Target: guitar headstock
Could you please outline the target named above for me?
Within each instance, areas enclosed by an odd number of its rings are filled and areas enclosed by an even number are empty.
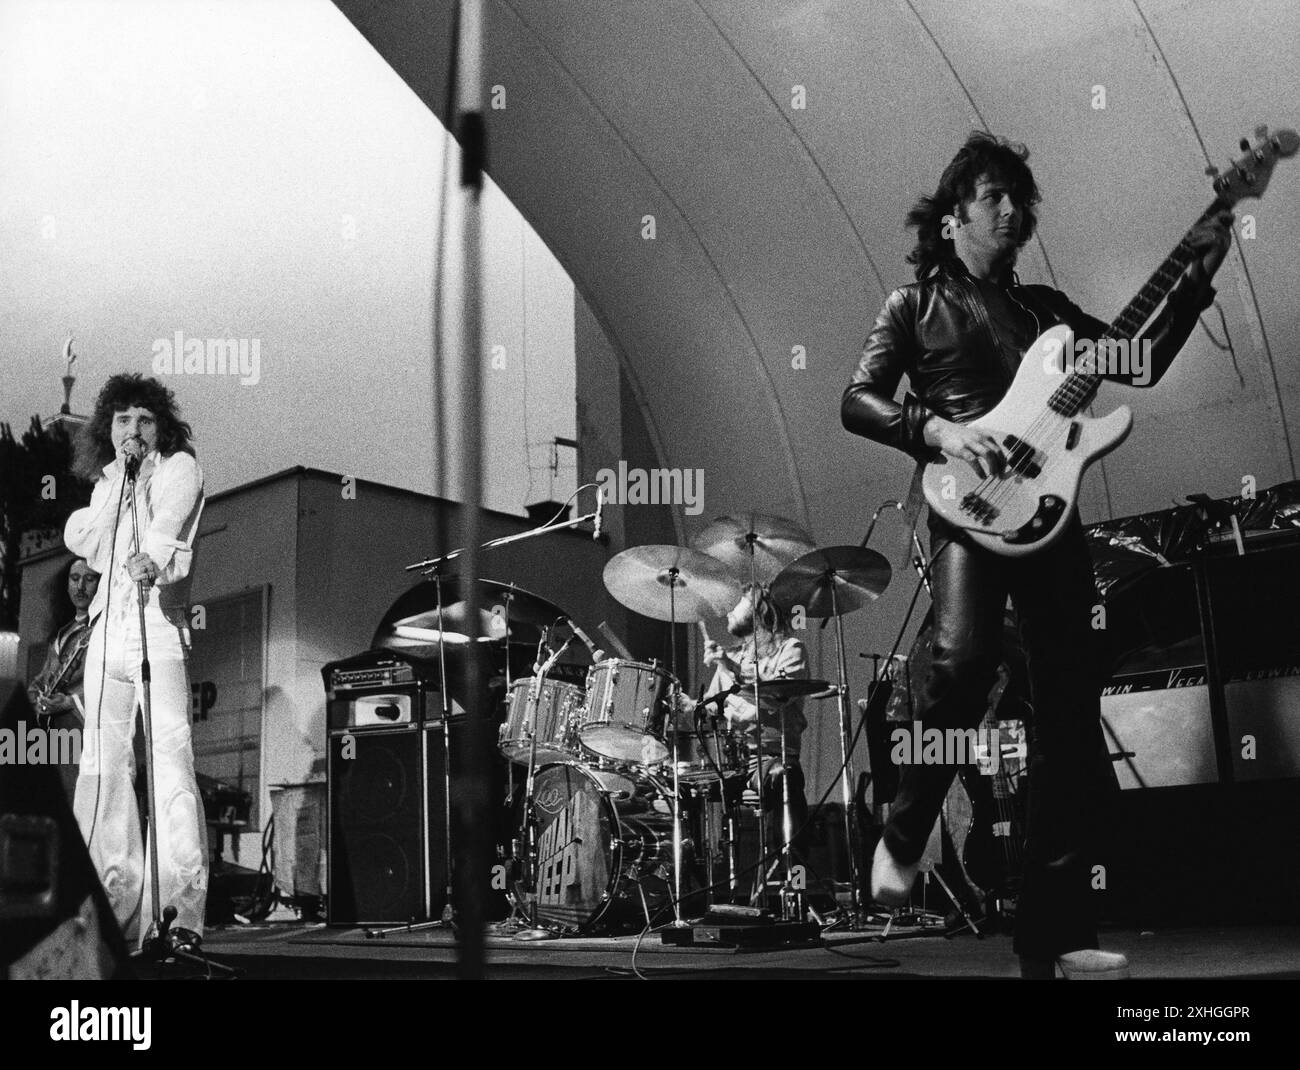
[[[1213,184],[1219,199],[1230,207],[1245,197],[1260,197],[1266,189],[1277,161],[1294,155],[1300,147],[1300,134],[1288,128],[1269,135],[1266,125],[1255,128],[1256,141],[1253,146],[1244,138],[1240,144],[1245,153],[1226,171],[1216,176]]]

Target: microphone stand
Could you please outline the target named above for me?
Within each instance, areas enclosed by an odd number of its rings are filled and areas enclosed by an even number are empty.
[[[162,967],[170,959],[217,970],[229,978],[235,976],[237,970],[193,952],[201,943],[201,934],[182,928],[172,930],[171,926],[178,914],[176,907],[170,904],[160,912],[160,875],[159,870],[160,822],[156,801],[154,750],[151,692],[151,666],[149,658],[145,609],[149,588],[144,579],[136,582],[141,651],[141,708],[145,739],[146,788],[149,814],[149,843],[152,920],[144,938],[139,956]],[[131,456],[125,460],[126,477],[131,487],[130,500],[135,553],[142,553],[137,498],[137,478],[142,458]]]
[[[537,764],[538,711],[541,689],[548,674],[573,641],[571,636],[543,662],[539,662],[529,689],[525,728],[529,735],[529,754],[526,777],[521,850],[524,854],[523,893],[527,897],[526,926],[514,935],[520,940],[552,939],[556,934],[541,926],[539,920],[539,886],[540,860],[538,846],[538,826],[535,791]],[[544,646],[549,636],[549,628],[541,640]]]

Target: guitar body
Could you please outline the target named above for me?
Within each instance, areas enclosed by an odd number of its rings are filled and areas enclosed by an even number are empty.
[[[1065,325],[1057,325],[1039,337],[1025,355],[1007,395],[993,410],[972,424],[993,434],[1010,463],[997,475],[981,478],[968,463],[944,456],[928,464],[923,473],[923,489],[929,505],[950,524],[968,531],[977,544],[1005,556],[1026,556],[1050,545],[1060,536],[1076,506],[1081,477],[1089,464],[1119,446],[1131,431],[1132,411],[1123,405],[1105,417],[1093,418],[1080,413],[1069,417],[1053,412],[1048,401],[1066,380],[1065,356],[1074,353],[1074,333]]]
[[[1025,762],[1017,743],[1005,741],[1023,734],[1023,725],[1013,722],[999,722],[991,712],[982,725],[992,738],[1001,738],[999,766],[994,772],[982,767],[965,766],[958,771],[943,805],[943,814],[959,873],[966,886],[980,899],[1014,899],[1018,894],[1023,865],[1024,811],[1017,783]]]

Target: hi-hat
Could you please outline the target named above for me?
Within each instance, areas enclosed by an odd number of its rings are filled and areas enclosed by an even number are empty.
[[[741,598],[741,586],[721,561],[699,551],[671,545],[649,545],[630,548],[616,555],[604,566],[603,579],[609,593],[625,607],[651,619],[681,623],[692,623],[726,614]]]
[[[760,583],[771,583],[786,565],[815,548],[815,543],[806,531],[793,522],[783,518],[757,513],[718,517],[690,540],[693,547],[723,562],[738,576],[749,579],[752,547],[754,578]]]
[[[771,595],[776,604],[788,612],[796,606],[802,606],[807,616],[818,618],[847,614],[876,599],[888,586],[891,576],[890,563],[878,552],[858,546],[836,546],[812,551],[798,558],[783,569],[771,587]]]

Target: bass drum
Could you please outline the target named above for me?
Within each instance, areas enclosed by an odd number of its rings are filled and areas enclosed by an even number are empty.
[[[660,924],[672,917],[672,826],[667,793],[650,777],[565,765],[549,765],[538,772],[535,783],[538,847],[537,899],[539,923],[561,933],[613,933],[638,931],[646,925],[647,911],[652,924]],[[684,843],[683,860],[689,857]]]

